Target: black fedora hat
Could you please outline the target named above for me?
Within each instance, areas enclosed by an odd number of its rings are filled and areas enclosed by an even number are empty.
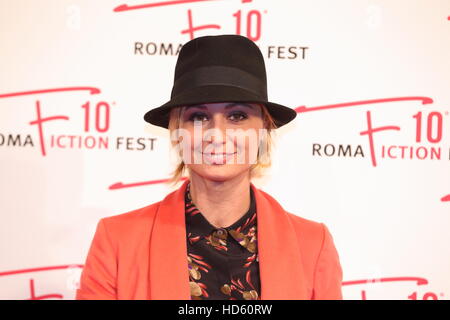
[[[215,36],[204,36],[193,39],[184,44],[179,53],[175,69],[174,83],[171,94],[171,100],[164,104],[145,113],[144,120],[156,126],[168,128],[170,110],[174,107],[195,104],[221,102],[251,102],[264,104],[273,118],[278,128],[293,120],[297,115],[296,111],[288,107],[268,101],[266,70],[263,56],[257,45],[246,37],[238,35],[219,35]]]

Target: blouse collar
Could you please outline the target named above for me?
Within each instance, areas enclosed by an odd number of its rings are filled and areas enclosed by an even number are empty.
[[[225,229],[232,237],[244,247],[246,247],[248,242],[244,240],[244,235],[247,234],[253,226],[256,232],[256,204],[254,192],[250,186],[250,206],[247,212],[230,226],[221,228],[210,224],[193,202],[190,193],[190,181],[186,187],[185,196],[185,204],[186,232],[188,238],[191,244],[195,244],[200,238],[197,236],[207,237],[221,229]],[[192,237],[188,236],[191,234]]]

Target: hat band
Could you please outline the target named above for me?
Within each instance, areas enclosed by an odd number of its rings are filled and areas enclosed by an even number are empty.
[[[218,85],[236,87],[250,92],[258,96],[264,100],[267,100],[267,85],[257,77],[249,73],[237,68],[224,66],[206,66],[194,70],[185,74],[175,81],[172,89],[171,98],[180,94],[187,90],[188,90],[198,87],[213,85]]]

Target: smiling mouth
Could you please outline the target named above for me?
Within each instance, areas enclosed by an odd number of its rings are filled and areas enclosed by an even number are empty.
[[[237,153],[212,153],[210,154],[201,152],[204,159],[208,162],[211,162],[211,164],[222,164],[222,165],[229,162],[234,156]]]
[[[232,153],[204,153],[202,152],[203,155],[207,155],[218,156],[223,156],[236,154],[236,152]]]

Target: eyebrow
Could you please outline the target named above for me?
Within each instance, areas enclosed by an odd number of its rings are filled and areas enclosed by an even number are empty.
[[[225,109],[227,109],[231,108],[235,106],[242,106],[247,107],[251,109],[255,109],[250,104],[246,103],[239,102],[237,103],[230,103],[225,106]],[[187,110],[191,108],[195,108],[206,109],[208,108],[204,105],[200,105],[202,104],[198,105],[190,105],[185,107],[185,110]]]

